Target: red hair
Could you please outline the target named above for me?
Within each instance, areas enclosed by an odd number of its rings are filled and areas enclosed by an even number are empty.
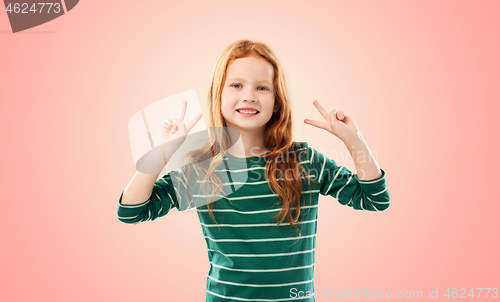
[[[211,163],[206,165],[198,164],[205,171],[203,180],[205,191],[211,191],[212,193],[207,206],[210,216],[216,223],[212,208],[215,202],[210,202],[222,192],[222,182],[213,172],[222,162],[226,151],[230,145],[229,135],[226,130],[227,126],[224,120],[221,109],[221,97],[226,77],[227,67],[237,59],[256,55],[266,60],[273,66],[274,74],[273,84],[275,93],[275,104],[278,108],[278,112],[272,116],[266,126],[264,140],[264,146],[272,152],[264,155],[267,159],[266,166],[266,174],[271,191],[279,196],[279,201],[282,205],[282,209],[275,217],[278,226],[286,219],[294,228],[299,229],[295,226],[301,213],[300,204],[300,199],[302,192],[302,182],[301,175],[309,179],[303,168],[299,163],[301,159],[296,156],[297,145],[292,143],[292,108],[284,73],[276,57],[266,44],[259,42],[253,42],[249,40],[240,40],[230,45],[223,51],[212,72],[210,87],[208,94],[209,125],[211,130],[209,134],[210,140],[205,147],[190,152],[185,155],[196,163]],[[284,175],[279,175],[281,171],[285,171]],[[181,172],[185,173],[185,166]],[[291,207],[295,207],[293,213]]]

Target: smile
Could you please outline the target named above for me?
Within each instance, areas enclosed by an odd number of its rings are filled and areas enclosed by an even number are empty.
[[[238,113],[244,116],[254,116],[258,114],[260,112],[253,110],[237,110]]]

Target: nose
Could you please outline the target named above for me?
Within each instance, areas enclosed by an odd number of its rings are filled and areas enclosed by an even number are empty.
[[[244,101],[255,102],[256,100],[256,95],[254,90],[250,89],[245,89],[244,93],[243,94],[243,99]]]

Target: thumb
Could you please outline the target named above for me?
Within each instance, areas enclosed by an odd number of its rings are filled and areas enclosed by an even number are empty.
[[[356,124],[353,119],[348,116],[344,114],[344,118],[341,121],[345,124],[351,129],[355,131],[359,131],[359,130]]]

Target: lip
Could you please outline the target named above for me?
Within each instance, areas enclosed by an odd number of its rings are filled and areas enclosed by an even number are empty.
[[[254,110],[259,112],[261,112],[256,109],[257,108],[247,107],[242,107],[237,109],[238,110]]]
[[[261,112],[256,111],[258,112],[255,114],[248,114],[237,111],[237,113],[243,116],[244,117],[252,117],[257,115]]]

